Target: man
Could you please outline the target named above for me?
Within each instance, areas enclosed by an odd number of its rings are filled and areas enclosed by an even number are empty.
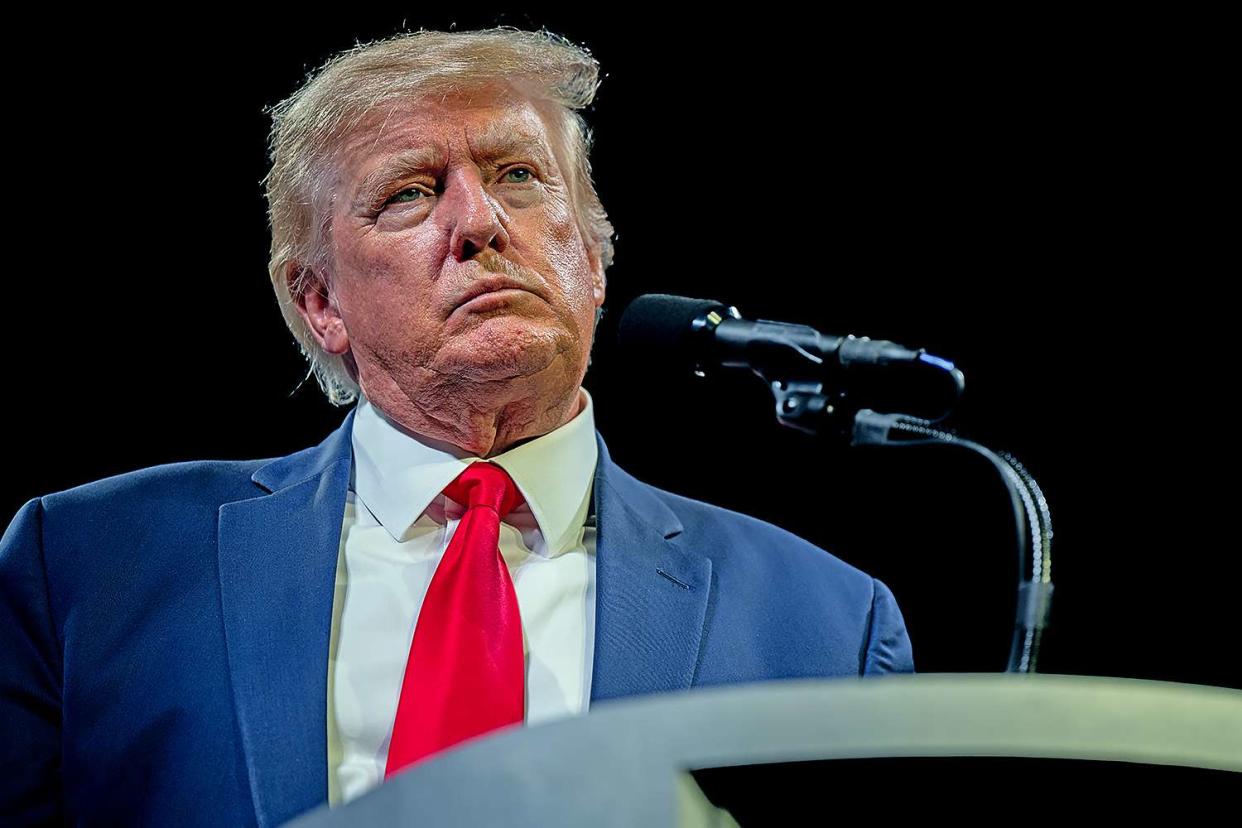
[[[599,700],[733,682],[913,670],[910,647],[895,600],[884,585],[777,527],[640,484],[613,464],[594,430],[590,396],[581,388],[611,256],[611,228],[591,185],[585,128],[576,113],[595,93],[597,66],[586,53],[551,35],[499,30],[464,34],[420,33],[353,50],[335,59],[276,110],[268,190],[273,238],[270,274],[287,321],[332,401],[359,404],[321,445],[270,461],[196,462],[146,469],[32,500],[19,511],[0,544],[0,752],[0,812],[26,820],[275,825],[325,801],[344,803],[435,752],[502,727],[582,713]]]

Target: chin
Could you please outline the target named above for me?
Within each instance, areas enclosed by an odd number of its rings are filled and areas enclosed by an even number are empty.
[[[511,316],[497,316],[483,321],[469,332],[456,337],[441,350],[434,366],[436,371],[478,381],[493,381],[533,376],[546,370],[577,351],[572,345],[574,339],[562,328],[545,323]]]

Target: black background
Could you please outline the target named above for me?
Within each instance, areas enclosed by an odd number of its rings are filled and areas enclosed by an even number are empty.
[[[265,272],[268,244],[262,188],[269,107],[338,49],[408,28],[547,27],[591,48],[607,76],[587,117],[595,132],[594,177],[619,235],[605,316],[588,380],[598,424],[616,461],[647,482],[775,521],[886,581],[898,596],[922,672],[1002,670],[1007,655],[1016,571],[1004,491],[984,463],[943,450],[847,450],[776,426],[765,387],[749,375],[670,379],[625,362],[611,342],[620,310],[637,294],[660,292],[724,299],[748,315],[891,339],[951,358],[967,373],[969,391],[951,425],[991,446],[1012,450],[1041,481],[1053,510],[1055,605],[1040,667],[1045,672],[1112,675],[1241,687],[1235,631],[1230,430],[1224,419],[1233,374],[1224,344],[1209,336],[1237,273],[1205,252],[1228,232],[1215,146],[1221,103],[1208,89],[1219,62],[1200,25],[1149,18],[875,12],[866,17],[753,10],[697,16],[522,12],[411,12],[287,21],[217,18],[188,8],[188,24],[119,16],[51,21],[25,38],[9,91],[11,214],[7,223],[10,460],[0,504],[10,515],[28,498],[143,466],[179,460],[278,456],[318,442],[345,414],[322,399],[280,318]]]

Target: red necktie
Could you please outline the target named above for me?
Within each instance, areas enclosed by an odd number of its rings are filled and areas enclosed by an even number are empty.
[[[509,475],[497,465],[475,461],[443,490],[445,495],[467,507],[431,581],[417,621],[397,709],[385,773],[386,778],[421,759],[470,738],[523,721],[525,693],[523,643],[518,601],[508,569],[498,547],[500,520],[524,501]]]

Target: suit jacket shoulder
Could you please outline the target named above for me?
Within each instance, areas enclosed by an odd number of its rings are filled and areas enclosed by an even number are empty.
[[[682,585],[707,597],[692,686],[783,678],[844,676],[914,671],[912,653],[904,622],[893,595],[885,584],[828,552],[779,527],[753,517],[662,490],[634,478],[613,463],[601,439],[601,468],[596,481],[602,490],[597,498],[623,502],[633,522],[646,521],[666,538],[665,559],[691,573]],[[708,572],[701,585],[690,582],[701,572]],[[607,526],[602,524],[601,539],[606,541]]]
[[[14,518],[0,543],[0,772],[0,812],[38,823],[89,818],[106,824],[183,824],[202,819],[201,803],[209,802],[220,825],[278,824],[326,799],[326,684],[335,569],[351,459],[352,412],[317,446],[271,460],[211,461],[169,464],[120,475],[30,500]]]

